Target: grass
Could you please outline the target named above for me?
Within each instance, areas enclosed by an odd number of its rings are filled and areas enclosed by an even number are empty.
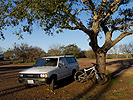
[[[113,93],[115,94],[113,95],[124,95],[124,92],[126,91],[118,91]]]
[[[133,78],[133,76],[125,76],[128,78]]]
[[[17,61],[12,61],[8,59],[5,59],[2,63],[2,65],[8,65],[12,64],[17,65],[29,65],[37,63],[35,62],[31,62],[25,63],[21,63]]]
[[[91,60],[88,58],[75,58],[78,60]]]
[[[83,98],[84,100],[88,100],[90,98],[87,96],[83,96]]]
[[[27,63],[17,63],[14,65],[26,65],[35,64],[35,62],[31,62]]]
[[[127,83],[133,83],[133,80],[128,80]]]
[[[127,78],[131,78],[127,81],[125,82],[132,84],[133,84],[133,76],[127,76]]]
[[[111,79],[110,82],[110,84],[116,84],[118,81],[115,79]]]

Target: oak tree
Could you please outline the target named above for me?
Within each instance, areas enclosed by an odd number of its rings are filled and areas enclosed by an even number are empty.
[[[4,38],[4,33],[2,33],[2,30],[7,29],[8,26],[15,27],[20,27],[20,29],[15,32],[13,32],[21,37],[22,37],[22,33],[25,32],[31,33],[33,29],[33,25],[36,23],[39,24],[46,34],[52,35],[55,32],[59,33],[63,31],[65,29],[74,30],[78,30],[82,31],[88,35],[90,40],[89,44],[94,52],[96,56],[96,62],[99,66],[99,70],[104,73],[106,66],[106,54],[108,50],[125,37],[132,34],[133,32],[132,25],[133,27],[133,10],[131,6],[128,6],[128,4],[132,3],[132,0],[1,0],[0,3],[0,29],[2,38]],[[101,34],[99,33],[103,33],[105,37],[105,41],[103,45],[99,47],[98,40],[98,36]],[[119,36],[114,39],[112,39],[112,34],[118,34]]]

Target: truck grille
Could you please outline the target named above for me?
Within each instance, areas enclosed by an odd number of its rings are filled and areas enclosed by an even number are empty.
[[[38,74],[24,74],[23,77],[26,78],[40,78],[40,75]]]

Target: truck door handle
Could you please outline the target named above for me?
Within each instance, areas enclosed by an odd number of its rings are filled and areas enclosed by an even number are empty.
[[[66,66],[65,68],[67,68]]]

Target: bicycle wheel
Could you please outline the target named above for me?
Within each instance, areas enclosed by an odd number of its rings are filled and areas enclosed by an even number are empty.
[[[97,85],[103,85],[105,81],[104,75],[102,73],[98,72],[98,73],[93,75],[92,78],[92,82]],[[96,77],[96,75],[97,75],[97,76]]]
[[[75,81],[79,83],[82,83],[83,82],[85,78],[85,74],[81,71],[77,71],[74,76]]]

